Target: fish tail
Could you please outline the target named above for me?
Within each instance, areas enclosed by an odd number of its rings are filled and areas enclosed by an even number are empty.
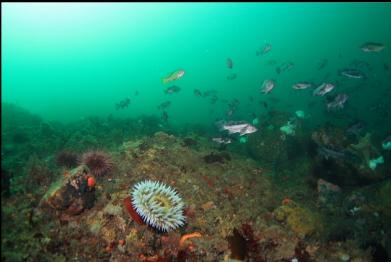
[[[162,78],[162,83],[165,84],[169,82],[169,79],[165,78]]]
[[[226,130],[224,127],[224,123],[217,123],[217,126],[220,132]]]
[[[219,128],[223,128],[226,123],[224,120],[220,120],[215,122],[215,126],[217,126]]]

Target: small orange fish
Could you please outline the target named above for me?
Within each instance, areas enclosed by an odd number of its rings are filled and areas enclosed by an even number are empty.
[[[163,84],[169,83],[169,82],[177,80],[184,76],[185,72],[184,70],[178,70],[170,74],[164,78],[162,80]]]

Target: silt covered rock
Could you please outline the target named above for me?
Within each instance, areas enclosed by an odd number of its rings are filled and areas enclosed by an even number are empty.
[[[88,185],[88,180],[91,176],[88,170],[85,166],[81,166],[68,173],[69,175],[66,177],[61,178],[61,179],[52,185],[41,201],[41,206],[49,206],[59,211],[64,212],[69,215],[77,215],[81,213],[84,209],[88,209],[93,207],[95,200],[95,188]]]

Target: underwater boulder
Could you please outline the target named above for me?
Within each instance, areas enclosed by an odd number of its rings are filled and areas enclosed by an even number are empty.
[[[54,183],[52,185],[42,199],[40,206],[43,207],[48,206],[54,209],[59,211],[64,212],[69,215],[77,215],[81,213],[86,209],[92,208],[94,204],[95,200],[95,189],[94,185],[89,184],[88,180],[91,176],[89,173],[88,168],[84,166],[80,166],[69,173],[69,177],[65,177]]]
[[[171,135],[161,131],[154,133],[151,139],[151,143],[156,143],[160,145],[164,145],[169,146],[176,142],[176,140],[175,136]]]
[[[255,159],[268,166],[273,166],[277,163],[287,162],[288,158],[285,141],[278,135],[279,130],[274,130],[270,128],[265,128],[264,132],[258,132],[249,136],[249,140],[246,146],[247,152]]]
[[[339,200],[341,196],[341,190],[339,186],[326,181],[322,179],[318,179],[317,183],[318,199],[318,200],[321,204],[334,206],[333,205]]]
[[[47,162],[36,154],[34,154],[29,156],[24,169],[26,176],[23,183],[20,183],[16,185],[21,188],[25,187],[27,192],[34,192],[43,195],[46,190],[51,184],[54,178],[54,173]]]
[[[271,168],[281,168],[285,165],[289,165],[289,162],[294,160],[297,158],[306,154],[306,150],[308,146],[308,140],[304,134],[301,121],[296,121],[292,120],[292,125],[294,125],[294,131],[288,134],[279,128],[286,125],[291,118],[290,114],[284,112],[272,111],[269,115],[269,119],[261,124],[261,132],[257,132],[248,136],[248,141],[246,144],[247,153],[253,158],[270,167]]]
[[[319,216],[308,209],[300,206],[296,203],[292,201],[288,203],[283,204],[274,210],[274,216],[277,221],[281,222],[285,222],[291,230],[297,234],[301,238],[305,237],[313,234],[321,229],[321,222],[318,217]]]

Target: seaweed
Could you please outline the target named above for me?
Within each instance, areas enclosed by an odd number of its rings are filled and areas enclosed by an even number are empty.
[[[259,262],[265,262],[264,254],[266,249],[268,249],[271,243],[267,242],[267,244],[262,247],[259,241],[261,239],[255,235],[252,225],[248,223],[243,223],[240,230],[236,229],[233,230],[233,235],[228,237],[229,246],[231,251],[231,258],[241,260],[250,259],[250,261]]]

